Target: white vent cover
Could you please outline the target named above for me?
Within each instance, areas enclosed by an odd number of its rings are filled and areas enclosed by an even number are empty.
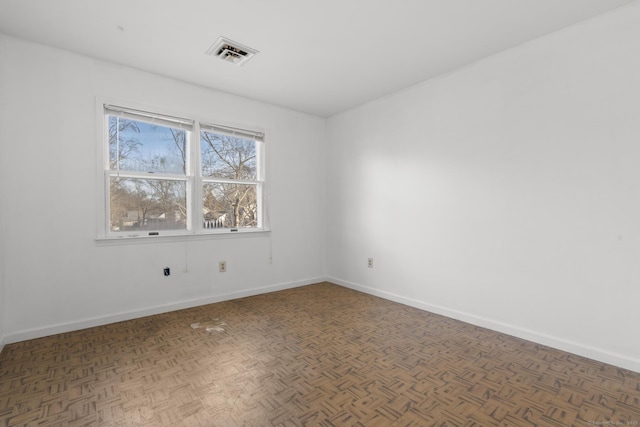
[[[216,56],[226,61],[237,65],[241,65],[245,63],[256,54],[258,53],[258,51],[223,37],[220,37],[205,53],[212,56]]]

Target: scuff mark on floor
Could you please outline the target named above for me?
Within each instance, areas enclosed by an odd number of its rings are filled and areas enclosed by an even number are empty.
[[[226,322],[222,321],[218,318],[215,319],[198,322],[193,323],[190,325],[192,329],[197,329],[204,328],[206,332],[210,333],[215,332],[221,332],[225,330],[222,326],[226,325]]]

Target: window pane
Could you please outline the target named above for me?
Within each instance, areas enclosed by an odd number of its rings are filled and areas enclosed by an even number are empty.
[[[257,180],[256,146],[256,141],[217,133],[209,131],[201,131],[201,148],[202,176],[207,177],[242,180]]]
[[[203,187],[203,206],[204,228],[231,228],[254,227],[258,227],[257,190],[257,185],[234,184],[218,183],[205,183]]]
[[[111,177],[110,184],[110,231],[165,230],[184,230],[187,226],[187,201],[186,197],[187,185],[185,181],[162,180],[152,179],[135,179]]]
[[[184,174],[186,170],[186,130],[174,128],[113,116],[108,116],[109,136],[109,163],[111,171],[118,169],[127,171]]]

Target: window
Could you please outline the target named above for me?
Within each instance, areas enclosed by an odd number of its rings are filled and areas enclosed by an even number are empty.
[[[256,132],[109,105],[103,105],[105,130],[104,141],[105,212],[105,237],[127,237],[196,234],[208,234],[264,230],[263,212],[264,199],[263,134]]]

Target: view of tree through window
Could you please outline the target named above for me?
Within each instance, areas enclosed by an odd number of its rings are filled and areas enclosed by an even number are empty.
[[[203,178],[203,215],[206,228],[217,228],[256,227],[258,222],[257,161],[255,141],[245,139],[224,134],[201,130],[201,171]]]
[[[111,170],[117,171],[116,175],[110,177],[110,231],[121,231],[183,229],[187,228],[187,216],[186,177],[182,179],[156,179],[155,175],[178,174],[184,176],[186,171],[186,131],[169,127],[109,115],[108,121],[109,131],[109,164]],[[141,178],[140,174],[153,175],[155,178]]]
[[[124,234],[165,230],[178,231],[214,232],[262,227],[262,176],[259,143],[262,137],[249,131],[242,131],[149,113],[105,106],[108,144],[107,186],[108,232],[115,234]],[[194,130],[199,130],[200,142],[199,147],[193,147],[191,141]],[[196,200],[194,195],[203,195]]]

